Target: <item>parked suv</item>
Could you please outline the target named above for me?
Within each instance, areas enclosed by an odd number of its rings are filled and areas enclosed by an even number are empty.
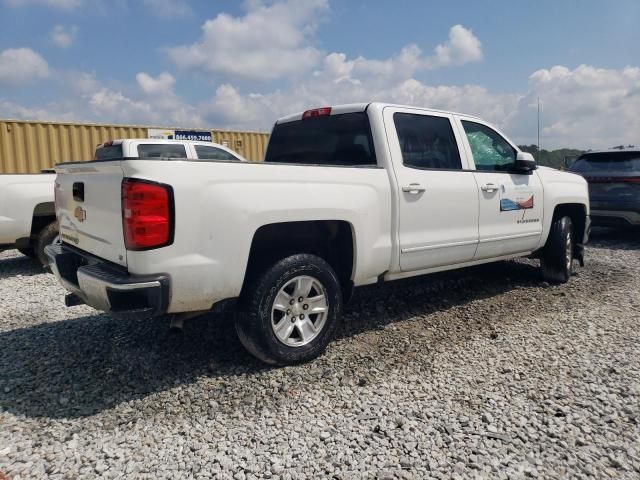
[[[588,181],[591,209],[592,225],[620,227],[640,226],[640,149],[633,150],[618,150],[583,153],[570,167],[570,171],[581,175]]]

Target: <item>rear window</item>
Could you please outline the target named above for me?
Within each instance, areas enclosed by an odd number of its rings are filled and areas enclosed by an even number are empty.
[[[104,160],[117,159],[122,158],[123,154],[122,153],[122,144],[114,145],[99,147],[96,149],[95,156],[95,160]]]
[[[208,160],[238,161],[239,159],[233,155],[226,151],[212,146],[208,146],[196,145],[195,148],[197,155],[199,159]]]
[[[274,128],[270,138],[264,162],[273,163],[289,163],[311,165],[370,166],[376,166],[376,161],[368,117],[365,112],[343,114],[314,117],[302,120],[278,124]]]
[[[184,145],[176,144],[141,144],[137,146],[138,157],[143,158],[187,158],[186,150]]]
[[[461,161],[456,141],[449,118],[397,112],[393,116],[400,144],[404,165],[412,168],[425,169],[462,169]]]
[[[594,173],[601,172],[605,173],[610,172],[615,173],[636,172],[640,172],[640,152],[605,152],[601,153],[586,154],[579,157],[571,166],[569,171],[581,173]]]

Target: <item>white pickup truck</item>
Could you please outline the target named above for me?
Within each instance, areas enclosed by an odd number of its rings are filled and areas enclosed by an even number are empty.
[[[536,166],[531,155],[522,152],[498,130],[476,117],[416,107],[371,103],[320,108],[282,118],[274,126],[263,163],[130,161],[126,159],[57,165],[56,189],[62,244],[46,248],[55,274],[68,290],[67,305],[83,303],[114,314],[190,316],[231,300],[237,307],[236,329],[244,346],[259,359],[274,364],[288,364],[309,360],[324,351],[340,319],[343,302],[349,298],[353,287],[523,256],[540,257],[543,277],[550,282],[567,282],[575,258],[581,262],[589,230],[589,204],[586,181],[580,176]]]
[[[46,256],[43,248],[54,241],[58,234],[54,204],[54,186],[55,174],[52,172],[39,174],[10,174],[0,175],[0,251],[15,248],[29,257],[36,258],[42,263],[46,264]]]
[[[54,186],[55,174],[51,173],[35,174],[0,175],[0,250],[16,248],[23,254],[37,259],[45,266],[48,262],[43,248],[58,239],[58,228],[56,220],[54,204]],[[164,140],[158,139],[129,139],[111,141],[96,146],[95,159],[122,158],[145,158],[168,159],[185,158],[211,160],[230,160],[247,161],[236,153],[221,145],[205,142]]]

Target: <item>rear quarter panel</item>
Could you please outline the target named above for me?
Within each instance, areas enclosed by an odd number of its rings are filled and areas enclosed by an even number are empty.
[[[389,268],[391,253],[391,196],[387,171],[379,168],[354,168],[212,162],[188,162],[126,161],[121,164],[126,177],[144,178],[172,185],[175,198],[175,238],[172,245],[156,250],[128,253],[128,270],[135,274],[167,273],[172,284],[171,312],[206,310],[217,301],[238,296],[242,286],[253,236],[261,226],[274,223],[316,220],[342,220],[350,223],[355,239],[355,263],[353,280],[357,285],[374,282],[378,275]]]

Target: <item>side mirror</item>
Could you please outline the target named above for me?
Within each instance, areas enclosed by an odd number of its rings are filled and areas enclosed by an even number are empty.
[[[537,167],[536,163],[532,154],[525,152],[518,152],[515,162],[514,169],[519,172],[530,172],[536,169]]]
[[[565,168],[565,169],[569,169],[573,163],[575,163],[578,157],[579,156],[565,156],[564,159],[563,164]]]

